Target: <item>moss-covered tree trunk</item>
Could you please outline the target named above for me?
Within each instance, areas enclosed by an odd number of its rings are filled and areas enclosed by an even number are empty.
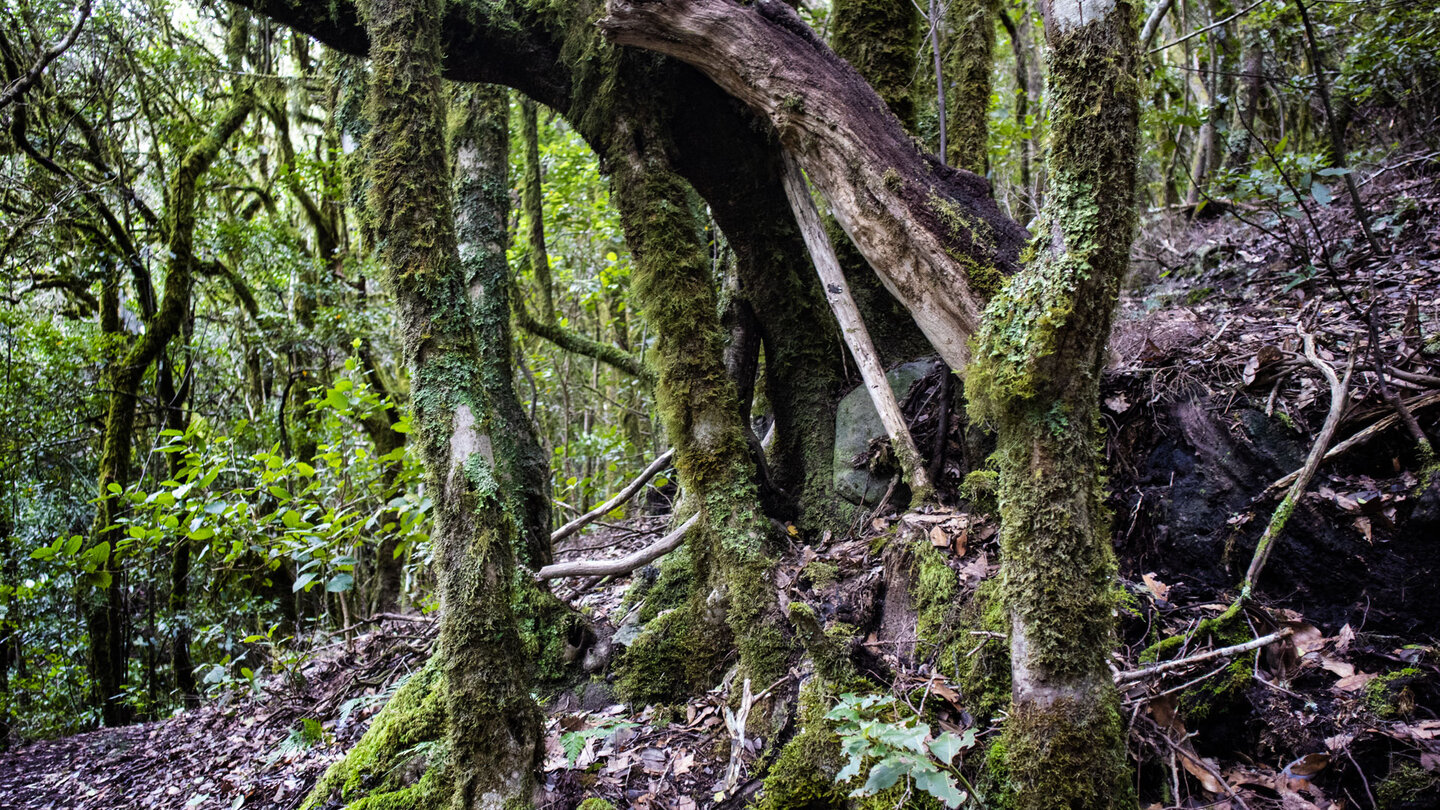
[[[143,333],[107,373],[109,393],[99,466],[98,489],[102,496],[90,534],[89,550],[104,561],[97,574],[82,590],[90,654],[89,659],[93,695],[106,725],[122,724],[129,718],[120,697],[126,670],[123,605],[116,547],[123,534],[116,525],[122,501],[113,494],[124,490],[130,483],[131,450],[139,387],[145,373],[180,328],[189,308],[194,274],[193,242],[198,183],[231,136],[237,131],[254,106],[253,92],[243,90],[209,132],[186,155],[171,180],[165,227],[170,258],[163,298]]]
[[[832,14],[833,32],[830,43],[836,55],[849,62],[871,86],[909,134],[915,134],[917,121],[916,52],[921,40],[922,17],[913,0],[836,0]],[[907,310],[887,289],[833,216],[825,215],[824,223],[838,260],[883,365],[889,365],[930,353],[931,347]]]
[[[1115,567],[1103,502],[1098,387],[1116,301],[1134,233],[1138,114],[1137,48],[1132,5],[1124,0],[1050,0],[1042,3],[1048,45],[1051,191],[1027,266],[989,306],[967,383],[972,409],[998,426],[1003,599],[1010,618],[1012,705],[1001,741],[1018,808],[1108,808],[1127,804],[1125,733],[1107,660],[1114,643]]]
[[[452,143],[457,233],[463,274],[470,293],[483,367],[483,381],[501,429],[496,433],[499,470],[503,489],[512,500],[512,513],[519,522],[522,536],[519,552],[523,563],[535,570],[551,561],[550,531],[551,509],[549,460],[539,442],[532,422],[517,397],[513,383],[510,276],[506,254],[510,205],[508,182],[509,129],[509,96],[505,89],[491,85],[456,86],[452,103]],[[553,322],[553,303],[547,303],[551,318]],[[538,186],[538,163],[534,169]]]
[[[687,541],[702,573],[710,577],[693,596],[704,601],[707,586],[714,585],[725,599],[727,623],[736,640],[745,677],[753,678],[758,692],[783,673],[789,646],[773,583],[770,522],[761,509],[753,464],[740,421],[735,389],[723,362],[723,338],[709,256],[686,187],[664,158],[662,135],[638,116],[620,121],[632,127],[628,137],[618,137],[609,157],[614,191],[627,241],[636,259],[631,292],[658,339],[650,356],[655,369],[657,407],[667,434],[675,449],[675,466],[689,505],[701,512],[702,525]]]
[[[947,160],[950,165],[984,175],[988,169],[988,124],[997,0],[951,0],[947,7],[948,47],[944,68],[946,87],[948,138]]]
[[[445,105],[441,81],[441,0],[368,0],[362,4],[370,39],[372,77],[369,104],[369,212],[378,254],[396,298],[404,357],[411,371],[414,434],[435,504],[434,538],[442,609],[439,654],[444,684],[453,808],[506,808],[529,803],[540,746],[539,712],[529,694],[528,663],[523,656],[512,611],[515,531],[505,515],[496,431],[500,426],[487,390],[473,301],[460,270],[445,146]]]

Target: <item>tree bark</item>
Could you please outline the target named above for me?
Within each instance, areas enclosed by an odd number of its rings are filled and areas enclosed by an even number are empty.
[[[600,28],[615,42],[660,52],[694,65],[728,92],[745,102],[776,126],[782,142],[829,201],[837,220],[898,300],[904,304],[933,345],[954,368],[963,368],[968,358],[967,338],[978,328],[981,303],[1014,268],[1025,232],[997,208],[985,180],[970,172],[950,169],[918,148],[868,84],[851,67],[828,50],[788,6],[775,0],[759,0],[748,7],[729,0],[611,0]]]
[[[1017,808],[1104,808],[1124,806],[1129,793],[1123,723],[1107,663],[1114,640],[1115,568],[1103,502],[1098,397],[1106,344],[1134,233],[1139,92],[1134,7],[1124,0],[1049,0],[1041,4],[1048,44],[1051,194],[1042,215],[1037,255],[990,305],[967,382],[972,413],[998,426],[1003,599],[1011,620],[1012,707],[1002,735]]]
[[[946,94],[949,135],[947,158],[950,166],[984,175],[988,167],[988,118],[991,94],[994,38],[997,9],[995,0],[952,0],[948,6],[949,50],[945,65]]]
[[[666,432],[675,449],[675,467],[687,500],[702,516],[691,542],[700,586],[692,596],[692,608],[704,604],[706,584],[714,586],[726,600],[726,622],[735,636],[744,676],[767,684],[783,673],[790,644],[774,586],[770,522],[761,510],[755,470],[740,421],[736,393],[723,363],[723,340],[709,258],[687,191],[664,157],[662,133],[645,119],[643,111],[631,107],[620,120],[633,128],[628,137],[619,137],[609,159],[615,198],[635,261],[631,288],[637,304],[658,337],[650,356],[656,373],[656,403]]]
[[[369,102],[369,208],[378,254],[396,298],[404,357],[411,371],[415,437],[435,505],[434,539],[442,610],[438,656],[444,677],[453,808],[506,808],[529,803],[540,753],[540,714],[529,694],[528,663],[522,654],[512,608],[516,532],[504,513],[503,471],[496,458],[498,420],[486,386],[472,292],[466,289],[456,235],[445,149],[445,107],[440,80],[442,4],[437,0],[368,0],[363,4],[371,37],[372,78]]]
[[[545,239],[542,190],[542,167],[540,161],[538,115],[537,105],[533,100],[525,99],[521,103],[522,138],[525,149],[525,166],[522,200],[528,223],[527,236],[530,264],[540,296],[540,315],[542,324],[554,326],[557,322],[553,283]]]
[[[496,435],[497,462],[503,491],[511,501],[511,513],[518,520],[521,538],[518,554],[522,563],[534,570],[551,562],[551,481],[548,456],[541,448],[533,425],[515,393],[511,334],[510,270],[506,256],[510,204],[508,192],[509,95],[502,87],[484,85],[454,88],[455,126],[451,133],[456,203],[456,224],[460,258],[471,299],[486,390],[501,428]]]

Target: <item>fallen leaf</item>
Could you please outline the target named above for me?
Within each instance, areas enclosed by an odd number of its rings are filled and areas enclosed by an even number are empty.
[[[1147,589],[1159,600],[1164,601],[1168,601],[1168,595],[1170,591],[1170,587],[1159,580],[1153,572],[1142,574],[1142,579]]]
[[[950,540],[945,534],[939,526],[933,526],[929,532],[929,539],[933,546],[937,548],[948,548],[950,545]]]
[[[1365,686],[1377,676],[1373,674],[1360,672],[1347,677],[1343,677],[1331,686],[1332,690],[1340,692],[1353,692],[1357,691]]]

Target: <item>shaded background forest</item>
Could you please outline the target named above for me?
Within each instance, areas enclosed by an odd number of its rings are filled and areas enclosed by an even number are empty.
[[[428,501],[417,461],[407,449],[409,382],[400,364],[393,312],[357,208],[364,192],[355,154],[367,126],[360,111],[367,66],[231,4],[139,1],[74,4],[27,1],[0,13],[4,80],[15,83],[83,18],[77,37],[19,99],[0,109],[0,264],[4,366],[0,379],[0,644],[0,726],[7,744],[66,735],[98,726],[103,718],[86,662],[94,633],[82,599],[108,592],[124,671],[119,719],[160,719],[185,706],[261,691],[271,676],[298,673],[314,653],[374,615],[435,608]],[[1186,284],[1265,240],[1269,293],[1299,311],[1306,296],[1337,299],[1364,285],[1364,268],[1348,264],[1369,241],[1415,239],[1430,210],[1406,196],[1351,198],[1348,188],[1434,174],[1440,149],[1440,22],[1428,2],[1316,2],[1303,21],[1297,4],[1177,0],[1146,8],[1140,205],[1145,212],[1132,285],[1137,311],[1184,303],[1202,318],[1224,284]],[[553,529],[605,500],[666,450],[643,365],[656,336],[629,299],[630,260],[600,161],[561,117],[515,95],[509,102],[510,240],[516,388],[549,460]],[[902,37],[912,57],[872,80],[930,149],[987,176],[1003,209],[1024,225],[1046,199],[1044,91],[1039,14],[1026,3],[972,4],[934,2]],[[224,142],[194,191],[194,294],[171,339],[140,378],[132,460],[123,481],[97,487],[112,371],[150,328],[175,250],[174,205],[186,156],[210,139],[215,121],[253,81],[255,110]],[[1378,328],[1414,362],[1420,391],[1433,382],[1435,300],[1401,298]],[[844,27],[828,3],[809,2],[801,14],[840,51],[865,57],[867,31]],[[902,323],[888,340],[885,324],[872,325],[888,362],[930,354]],[[734,285],[734,253],[709,221],[714,280],[723,297]],[[1150,332],[1113,345],[1123,366],[1172,350]],[[631,511],[666,512],[675,489],[663,474]],[[100,551],[88,541],[100,502],[113,512],[117,539]],[[837,501],[833,529],[858,524],[855,505]],[[754,433],[764,436],[769,409],[757,386]],[[1125,441],[1128,406],[1111,406],[1116,440]],[[1111,395],[1158,402],[1155,384]],[[1433,250],[1422,246],[1415,279],[1433,273]],[[1270,380],[1258,353],[1243,386]],[[1123,495],[1116,513],[1146,514],[1132,495]],[[984,110],[978,140],[967,110]],[[1143,470],[1119,470],[1119,481],[1140,481]],[[965,469],[955,468],[946,485],[953,494]]]

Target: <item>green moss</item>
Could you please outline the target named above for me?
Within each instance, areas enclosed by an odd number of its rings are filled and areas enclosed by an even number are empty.
[[[684,606],[665,612],[654,619],[626,650],[619,663],[618,693],[626,702],[636,706],[673,703],[709,688],[715,682],[725,649],[726,634],[696,618],[697,614],[696,599]]]
[[[568,605],[537,584],[525,572],[516,572],[514,592],[514,612],[521,646],[526,660],[533,662],[535,684],[542,686],[554,686],[568,682],[579,676],[580,653],[590,631],[583,617]]]
[[[1015,810],[1035,810],[1103,808],[1134,806],[1133,790],[1130,783],[1124,740],[1124,725],[1113,701],[1097,696],[1085,699],[1061,698],[1043,707],[1036,703],[1014,704],[1002,732],[1003,752],[1008,786],[1013,792]],[[1108,684],[1101,688],[1114,691]]]
[[[757,810],[828,810],[848,807],[846,792],[835,784],[835,777],[843,763],[840,743],[833,726],[825,717],[831,706],[834,694],[820,677],[809,679],[801,688],[797,724],[799,731],[783,748],[765,779],[761,796],[756,805]]]
[[[947,6],[947,20],[950,33],[945,66],[949,131],[947,159],[950,165],[982,174],[987,170],[988,122],[991,93],[996,4],[994,0],[952,0]]]
[[[1412,667],[1406,667],[1380,676],[1370,682],[1366,687],[1365,702],[1368,709],[1381,719],[1395,719],[1407,716],[1413,712],[1415,707],[1415,697],[1409,686],[1424,674],[1419,669]]]
[[[589,798],[580,803],[576,810],[614,810],[614,806],[609,801],[598,798]]]
[[[838,569],[836,565],[818,560],[813,560],[801,570],[801,575],[809,581],[814,588],[823,588],[835,583],[838,577]]]
[[[1417,807],[1422,806],[1426,796],[1433,798],[1440,789],[1440,776],[1410,762],[1405,762],[1392,770],[1386,777],[1376,785],[1376,797],[1378,810],[1409,806]]]
[[[366,807],[386,809],[389,798],[403,794],[418,803],[402,805],[408,807],[442,806],[446,797],[443,787],[433,776],[435,754],[443,752],[446,712],[444,684],[438,657],[432,657],[425,667],[406,679],[374,720],[361,739],[341,760],[330,767],[301,805],[302,810],[324,807],[334,795],[344,802],[367,801]],[[432,760],[419,780],[408,779],[417,757],[429,754]]]
[[[998,486],[999,473],[995,470],[983,469],[972,471],[966,475],[961,484],[960,491],[960,497],[970,502],[975,509],[983,513],[995,513],[999,507],[996,497]]]
[[[1207,286],[1189,291],[1185,296],[1184,300],[1186,305],[1193,306],[1202,303],[1211,297],[1215,293],[1215,288]]]
[[[823,628],[818,616],[808,604],[796,601],[789,605],[789,617],[796,630],[798,637],[814,663],[816,671],[821,677],[833,683],[849,684],[857,678],[856,671],[848,656],[849,642],[855,633],[855,628],[841,623],[827,630]]]
[[[875,90],[905,127],[913,131],[916,121],[916,107],[913,91],[914,56],[920,44],[920,16],[911,3],[888,0],[836,0],[832,13],[833,31],[831,45],[837,55],[848,61]]]

